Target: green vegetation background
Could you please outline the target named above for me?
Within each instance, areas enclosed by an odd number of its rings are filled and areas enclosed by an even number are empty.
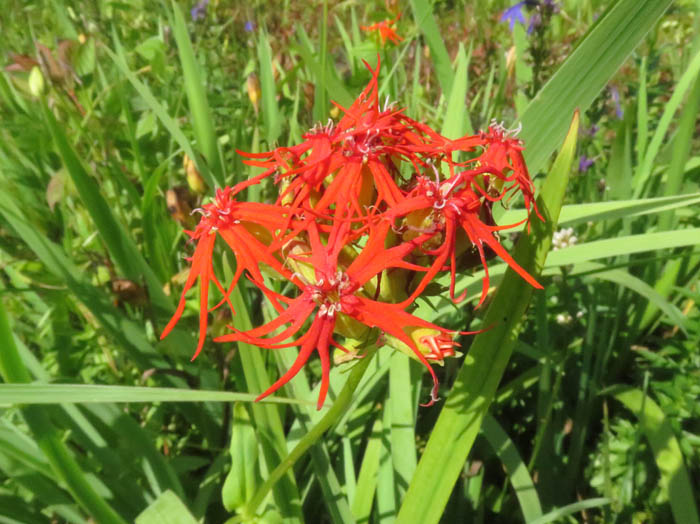
[[[155,1],[5,0],[0,19],[0,333],[0,522],[238,522],[302,522],[698,522],[700,483],[700,319],[697,306],[700,265],[698,106],[700,102],[700,1],[568,0],[529,35],[526,27],[536,11],[523,9],[527,23],[510,26],[499,17],[511,4],[501,1],[277,2],[212,0],[193,13],[194,3]],[[316,413],[311,402],[320,371],[315,361],[271,403],[250,403],[288,364],[294,353],[209,343],[194,363],[197,301],[194,295],[179,329],[165,341],[157,340],[182,288],[190,248],[181,229],[194,226],[189,214],[218,187],[252,175],[234,150],[259,151],[300,141],[306,129],[337,116],[329,100],[347,106],[369,79],[361,60],[375,61],[382,58],[381,93],[451,138],[485,128],[493,118],[512,128],[521,122],[528,162],[553,219],[519,243],[516,252],[542,274],[545,291],[534,293],[528,312],[476,341],[463,336],[463,356],[439,368],[444,402],[432,408],[417,408],[426,393],[421,367],[400,354],[379,350],[363,374],[334,367],[331,397],[349,408],[340,416]],[[478,329],[495,310],[524,311],[531,297],[499,265],[492,263],[492,282],[500,285],[488,311],[456,306],[436,295],[420,304],[421,315],[451,328]],[[237,299],[237,326],[256,325],[270,314],[258,296],[243,288]],[[384,45],[359,27],[396,16],[400,45]],[[480,293],[479,273],[459,279],[472,298]],[[551,233],[571,227],[576,243],[557,236],[548,255]],[[523,216],[516,204],[498,219],[509,224]],[[232,319],[218,315],[209,331],[220,334]],[[249,199],[270,199],[269,186],[249,192]],[[566,132],[578,107],[581,123]],[[262,484],[282,462],[274,483]]]

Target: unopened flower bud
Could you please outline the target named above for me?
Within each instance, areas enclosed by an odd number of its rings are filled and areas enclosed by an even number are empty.
[[[44,94],[45,90],[45,83],[43,75],[39,67],[35,65],[31,70],[28,81],[29,89],[31,94],[35,97],[39,97]]]
[[[167,190],[165,195],[166,197],[166,204],[168,211],[173,218],[176,221],[185,227],[190,227],[192,224],[191,214],[192,210],[190,205],[188,192],[186,188],[182,187],[176,187]]]
[[[442,365],[446,357],[460,356],[461,354],[454,349],[460,345],[453,340],[452,335],[432,328],[412,328],[407,334],[413,341],[420,352],[424,355],[427,360]],[[386,344],[401,351],[410,357],[419,360],[414,351],[403,342],[390,335],[385,335]]]
[[[230,444],[231,469],[225,480],[222,490],[222,500],[225,508],[230,511],[234,511],[240,509],[251,499],[260,483],[260,477],[258,469],[258,460],[259,450],[257,437],[249,415],[244,403],[239,402],[234,404],[233,415],[232,434]]]
[[[246,83],[246,87],[249,98],[254,108],[256,115],[258,114],[259,108],[259,103],[261,92],[259,82],[256,73],[251,73],[247,78]]]
[[[183,167],[185,171],[187,182],[189,186],[195,193],[202,194],[206,193],[208,188],[206,184],[191,158],[185,153],[183,160]]]

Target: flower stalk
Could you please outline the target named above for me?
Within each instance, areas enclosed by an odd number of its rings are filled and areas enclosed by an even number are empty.
[[[270,474],[266,480],[258,489],[241,512],[244,521],[254,516],[258,508],[277,481],[283,477],[286,473],[307,450],[316,443],[329,428],[340,419],[347,410],[351,403],[353,395],[377,350],[376,345],[369,348],[360,360],[354,366],[350,373],[346,382],[335,401],[318,423],[303,437],[295,447]]]

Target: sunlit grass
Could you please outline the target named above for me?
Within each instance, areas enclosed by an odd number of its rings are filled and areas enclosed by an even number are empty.
[[[700,64],[697,1],[566,0],[544,26],[527,31],[534,12],[524,10],[525,24],[499,21],[507,2],[325,2],[320,4],[211,1],[192,16],[193,2],[12,2],[1,11],[3,71],[0,76],[0,292],[2,312],[0,370],[0,514],[13,522],[83,522],[90,514],[100,522],[163,521],[239,522],[246,511],[302,522],[438,522],[698,522],[696,484],[700,468],[700,319],[698,312],[700,156],[696,137]],[[296,348],[269,351],[245,344],[211,343],[231,323],[241,330],[260,325],[276,314],[247,281],[231,296],[238,315],[210,314],[209,338],[196,361],[198,297],[192,293],[180,324],[166,340],[158,339],[180,296],[193,248],[182,231],[197,224],[190,212],[212,197],[214,190],[261,172],[243,164],[236,150],[258,152],[299,142],[308,128],[342,116],[331,100],[347,108],[370,78],[362,61],[382,60],[380,91],[412,117],[453,138],[486,128],[493,118],[521,131],[530,171],[549,206],[563,207],[532,235],[502,236],[503,246],[518,249],[546,289],[533,291],[532,306],[495,259],[490,262],[492,295],[477,311],[483,272],[459,274],[457,292],[467,289],[467,302],[457,306],[430,287],[413,314],[457,331],[493,327],[470,348],[473,337],[460,337],[462,355],[437,368],[443,401],[430,408],[419,407],[432,385],[418,363],[382,347],[359,379],[345,363],[332,367],[328,405],[341,395],[348,408],[331,423],[313,408],[322,369],[315,360],[279,393],[281,403],[249,403],[294,362]],[[394,27],[404,40],[388,44],[359,28],[395,17],[394,8],[402,13]],[[577,242],[546,253],[551,229],[572,227]],[[497,223],[509,224],[525,218],[520,201],[494,211]],[[291,468],[278,469],[279,482],[263,484],[294,448],[305,451]],[[248,200],[274,201],[272,183],[250,189]],[[576,141],[562,146],[575,109],[581,110]],[[232,275],[233,258],[220,253],[216,272]],[[546,172],[569,184],[555,199]],[[513,310],[522,318],[500,320]]]

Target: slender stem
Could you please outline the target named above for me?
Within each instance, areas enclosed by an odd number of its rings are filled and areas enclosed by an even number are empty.
[[[333,405],[321,419],[299,442],[296,446],[271,473],[262,486],[258,489],[242,511],[243,516],[254,516],[257,509],[273,486],[295,463],[344,413],[350,404],[354,393],[358,386],[361,379],[376,351],[377,347],[371,347],[363,358],[358,362],[352,370],[344,386]]]
[[[75,500],[100,524],[127,524],[102,497],[94,490],[51,422],[44,408],[39,406],[22,406],[21,411],[38,445],[48,460],[57,478],[63,481]],[[31,376],[22,361],[16,346],[4,306],[0,300],[0,356],[0,374],[6,383],[31,383]]]

